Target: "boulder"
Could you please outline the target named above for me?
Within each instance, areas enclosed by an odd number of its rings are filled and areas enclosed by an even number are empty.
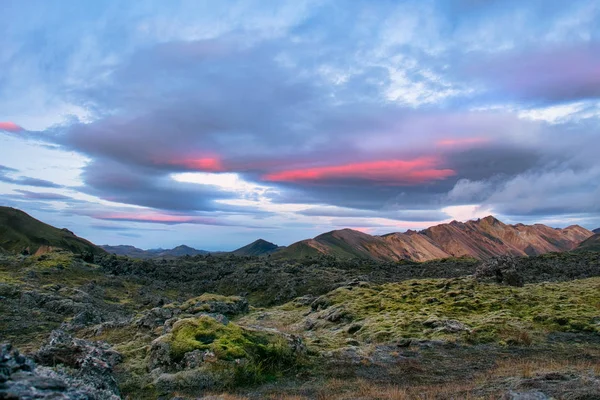
[[[2,344],[0,347],[0,399],[52,399],[75,400],[101,400],[106,399],[116,400],[116,397],[103,397],[88,387],[77,388],[70,385],[63,379],[58,376],[54,376],[45,369],[37,369],[35,363],[31,358],[23,356],[9,344]]]
[[[524,279],[522,275],[518,270],[518,261],[516,257],[510,256],[502,256],[498,257],[492,258],[483,262],[477,267],[475,275],[477,279],[493,278],[497,283],[520,287],[524,286]]]
[[[119,392],[117,383],[112,374],[114,366],[123,360],[121,355],[104,342],[90,342],[86,340],[74,338],[63,330],[55,330],[51,334],[49,339],[34,356],[35,360],[42,365],[53,367],[59,365],[65,367],[64,373],[70,380],[83,382],[97,391],[118,396]]]

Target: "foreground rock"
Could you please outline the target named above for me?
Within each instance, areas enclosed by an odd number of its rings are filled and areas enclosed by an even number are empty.
[[[305,354],[306,350],[300,338],[275,331],[244,328],[229,322],[225,319],[203,314],[201,317],[180,319],[172,325],[170,332],[158,338],[152,342],[148,363],[157,389],[162,392],[192,389],[196,391],[206,389],[223,388],[241,384],[253,384],[262,382],[297,367]]]
[[[208,315],[223,321],[227,321],[227,317],[231,317],[242,314],[247,313],[249,309],[248,301],[244,297],[234,296],[225,296],[210,294],[204,294],[200,296],[192,298],[181,304],[177,303],[168,304],[162,307],[155,307],[143,313],[141,317],[137,319],[136,324],[139,327],[153,329],[160,327],[164,328],[162,333],[166,333],[178,319],[196,317],[204,315]]]
[[[114,366],[122,360],[121,355],[110,348],[108,344],[100,342],[92,342],[75,338],[63,331],[57,330],[52,332],[48,341],[35,355],[35,360],[42,365],[50,366],[61,365],[60,372],[68,382],[76,386],[81,384],[93,388],[100,398],[107,399],[118,398],[119,392],[117,383],[112,374]]]
[[[111,394],[99,393],[95,388],[82,384],[76,385],[64,375],[56,372],[49,368],[42,367],[36,368],[34,361],[30,358],[23,356],[9,344],[2,344],[0,348],[0,399],[56,399],[87,400],[118,399],[119,397]]]

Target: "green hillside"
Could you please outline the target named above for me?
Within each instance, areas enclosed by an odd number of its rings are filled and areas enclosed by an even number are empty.
[[[67,229],[59,229],[44,223],[30,216],[24,212],[10,207],[0,207],[0,247],[6,251],[12,253],[25,253],[34,254],[43,246],[68,250],[79,254],[90,253],[94,254],[101,253],[105,251],[90,242],[75,235]]]

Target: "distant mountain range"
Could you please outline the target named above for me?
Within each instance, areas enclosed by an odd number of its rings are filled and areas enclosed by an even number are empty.
[[[512,225],[505,224],[492,216],[469,221],[464,223],[455,221],[434,226],[421,231],[411,231],[375,236],[350,229],[336,230],[322,234],[312,239],[302,240],[285,248],[261,239],[231,252],[219,252],[210,254],[231,254],[239,256],[260,256],[269,255],[275,259],[295,259],[310,256],[330,255],[342,258],[360,258],[387,261],[411,260],[422,261],[452,257],[469,257],[481,259],[508,254],[519,256],[534,255],[578,249],[598,250],[600,246],[600,235],[576,225],[562,229],[549,227],[541,224],[529,225],[518,224]],[[78,253],[90,253],[94,254],[107,252],[137,258],[170,258],[209,254],[204,250],[199,250],[183,245],[170,249],[158,249],[144,250],[131,246],[97,246],[65,229],[58,229],[37,220],[17,209],[0,206],[0,252],[39,254],[56,249],[65,249]]]
[[[86,240],[78,237],[72,232],[65,228],[59,229],[44,223],[32,217],[20,210],[8,207],[4,207],[0,206],[0,249],[10,253],[34,254],[39,255],[57,249],[65,249],[77,254],[92,254],[105,253],[101,248]]]
[[[154,249],[144,250],[133,246],[125,245],[109,246],[111,245],[102,245],[100,247],[109,253],[124,256],[143,259],[160,258],[174,258],[189,255],[189,256],[210,254],[209,252],[204,250],[198,250],[185,245],[181,245],[171,249]]]
[[[598,229],[594,229],[592,232],[596,233],[600,233],[600,228],[596,228]]]
[[[129,245],[116,245],[118,246],[105,245],[99,246],[109,253],[124,256],[143,259],[162,258],[174,258],[187,255],[192,256],[197,255],[216,254],[214,255],[225,254],[232,254],[238,256],[260,256],[270,254],[280,249],[280,247],[263,239],[259,239],[253,242],[232,252],[211,252],[204,250],[199,250],[185,245],[181,245],[171,249],[153,249],[145,250]]]
[[[349,229],[337,230],[320,235],[314,238],[297,242],[278,252],[274,256],[280,258],[300,258],[324,254],[345,258],[354,257],[396,261],[403,260],[425,261],[442,258],[463,256],[483,259],[506,254],[521,256],[573,250],[579,243],[593,235],[591,231],[576,225],[562,229],[554,228],[539,224],[529,226],[521,224],[507,225],[492,216],[463,223],[455,221],[447,224],[442,224],[420,231],[408,231],[404,233],[393,233],[381,236],[375,236]]]

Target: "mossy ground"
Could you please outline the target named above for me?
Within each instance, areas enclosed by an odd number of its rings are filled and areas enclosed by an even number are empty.
[[[309,308],[293,302],[268,310],[258,311],[244,318],[244,324],[262,323],[274,327],[286,326],[288,331],[304,332],[316,339],[317,345],[324,348],[334,348],[342,346],[349,337],[368,343],[386,342],[405,338],[438,339],[470,343],[529,344],[535,341],[542,341],[549,332],[577,332],[600,333],[600,277],[557,283],[530,284],[520,288],[481,283],[471,278],[452,279],[413,280],[376,286],[339,288],[319,299],[328,306],[322,311],[314,311],[306,316]],[[465,328],[454,330],[444,328],[444,321],[459,321]],[[314,327],[306,331],[307,319],[314,319]],[[337,313],[339,318],[330,318],[333,312]]]

